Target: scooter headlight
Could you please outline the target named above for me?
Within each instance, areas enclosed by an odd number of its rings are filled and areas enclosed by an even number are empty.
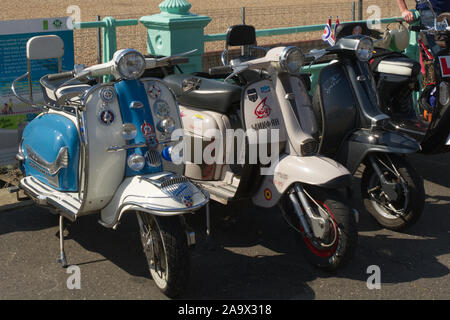
[[[302,51],[299,47],[289,46],[284,49],[280,56],[280,66],[283,70],[287,72],[294,73],[298,72],[302,66],[304,62],[304,55]]]
[[[133,140],[137,135],[137,129],[135,125],[130,123],[127,123],[122,126],[122,135],[125,140]]]
[[[136,154],[132,154],[134,155],[129,156],[127,162],[128,166],[134,171],[140,171],[144,168],[145,164],[145,159],[142,155]]]
[[[372,40],[368,37],[363,37],[365,38],[360,39],[356,51],[356,55],[360,61],[368,61],[372,58],[374,49],[374,45]]]
[[[447,107],[450,102],[450,96],[449,92],[450,88],[449,84],[446,82],[441,82],[439,89],[439,101],[442,106]]]
[[[144,56],[138,51],[133,49],[124,49],[126,50],[118,51],[115,56],[114,59],[116,66],[116,71],[119,73],[120,77],[129,80],[135,80],[141,77],[145,70],[146,65]]]

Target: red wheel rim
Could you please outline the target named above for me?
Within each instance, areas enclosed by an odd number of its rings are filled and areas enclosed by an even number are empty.
[[[305,243],[311,252],[320,257],[325,258],[331,257],[336,251],[339,241],[339,237],[338,237],[336,242],[331,248],[324,250],[320,250],[313,245],[309,240],[307,237],[303,237]],[[337,228],[337,224],[336,222],[333,214],[331,210],[323,203],[319,201],[316,201],[320,204],[325,208],[331,216]],[[300,226],[301,231],[304,231],[302,227]]]

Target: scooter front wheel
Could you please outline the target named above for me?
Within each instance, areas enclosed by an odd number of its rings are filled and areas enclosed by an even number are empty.
[[[178,296],[185,288],[188,281],[190,269],[190,258],[188,249],[187,238],[179,217],[160,217],[146,213],[138,212],[137,215],[139,223],[142,243],[147,260],[150,273],[158,288],[166,295],[173,298]]]
[[[389,154],[377,154],[371,156],[374,163],[381,172],[383,178],[382,180],[374,168],[371,161],[366,162],[366,167],[362,175],[361,184],[361,192],[365,208],[377,221],[384,228],[396,231],[401,231],[416,223],[422,214],[425,200],[425,194],[423,180],[416,171],[405,158],[397,155]]]
[[[356,250],[358,234],[357,228],[356,217],[344,197],[339,191],[310,186],[303,188],[316,216],[320,216],[318,210],[322,211],[322,216],[327,216],[326,223],[328,225],[327,230],[320,238],[313,235],[309,237],[305,234],[305,230],[295,212],[295,207],[289,197],[284,197],[282,204],[282,209],[290,225],[296,230],[295,237],[300,248],[307,261],[315,267],[328,271],[333,271],[344,266],[354,255]],[[305,221],[311,221],[307,217]],[[302,205],[301,210],[305,212]]]

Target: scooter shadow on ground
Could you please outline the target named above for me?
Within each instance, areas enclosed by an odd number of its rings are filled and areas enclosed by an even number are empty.
[[[35,206],[30,207],[7,211],[0,213],[0,236],[10,233],[14,232],[18,232],[25,231],[25,232],[42,230],[58,226],[58,217],[52,214],[46,209]]]
[[[382,229],[378,234],[359,234],[359,246],[355,258],[349,265],[333,273],[323,272],[310,266],[296,247],[291,232],[276,209],[269,210],[251,209],[231,210],[219,207],[212,221],[214,232],[211,246],[199,246],[197,253],[192,257],[195,268],[190,289],[186,297],[198,299],[209,298],[226,299],[230,298],[243,299],[249,298],[268,299],[315,299],[315,293],[307,283],[318,278],[344,278],[362,281],[363,289],[368,278],[367,269],[370,265],[379,265],[382,270],[382,283],[394,284],[413,281],[423,278],[437,278],[449,274],[448,267],[440,262],[437,257],[449,253],[446,228],[441,221],[425,221],[431,230],[435,229],[435,234],[432,238],[420,239],[412,239],[408,236]],[[367,214],[361,217],[362,225],[373,225],[377,223]],[[265,255],[264,250],[274,251],[278,254]],[[202,225],[201,220],[193,225]],[[207,263],[199,263],[204,258]],[[254,252],[249,254],[249,247]],[[239,254],[246,249],[246,254]]]
[[[103,228],[97,221],[99,217],[93,216],[88,216],[80,219],[75,223],[68,226],[66,240],[74,240],[85,250],[98,253],[108,260],[135,277],[139,277],[150,278],[150,273],[148,269],[145,255],[143,251],[142,247],[137,219],[135,215],[131,214],[122,220],[122,222],[117,230]],[[81,261],[74,255],[67,251],[69,263],[80,266],[93,263],[99,262],[104,260],[85,261]]]

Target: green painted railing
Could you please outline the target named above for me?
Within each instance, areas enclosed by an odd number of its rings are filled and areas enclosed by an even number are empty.
[[[139,20],[135,19],[121,20],[116,20],[112,17],[106,17],[101,21],[76,23],[74,27],[83,29],[90,28],[102,28],[103,40],[103,63],[111,60],[115,51],[117,50],[117,38],[116,29],[117,27],[138,25]],[[318,25],[298,26],[279,28],[256,30],[257,37],[264,37],[299,33],[321,31],[325,28],[325,24]],[[419,52],[416,32],[410,32],[410,42],[408,47],[405,51],[406,55],[415,60],[419,60]],[[311,78],[313,86],[317,83],[318,75],[323,67],[328,64],[318,64],[310,67],[308,66],[304,67],[303,71],[311,74]],[[207,42],[222,41],[226,40],[226,33],[215,34],[203,35],[203,42]],[[361,20],[353,22],[368,23],[376,23],[378,22],[382,24],[393,23],[403,19],[399,17],[394,17],[390,18],[384,18],[377,21]],[[201,62],[194,66],[197,70],[202,70]],[[420,17],[418,11],[412,10],[416,18]],[[193,14],[186,14],[186,19],[191,19]],[[177,15],[177,19],[183,18],[183,15]],[[160,32],[165,31],[162,26]],[[180,52],[172,52],[168,54],[174,54]],[[161,4],[171,1],[167,0]],[[146,41],[150,41],[148,37]],[[162,15],[167,14],[163,12]]]
[[[75,23],[74,27],[78,29],[98,28],[102,28],[103,50],[103,62],[107,62],[111,60],[114,54],[117,50],[117,38],[116,27],[135,26],[139,23],[137,19],[116,20],[112,17],[106,17],[101,21],[89,22],[85,22]]]

